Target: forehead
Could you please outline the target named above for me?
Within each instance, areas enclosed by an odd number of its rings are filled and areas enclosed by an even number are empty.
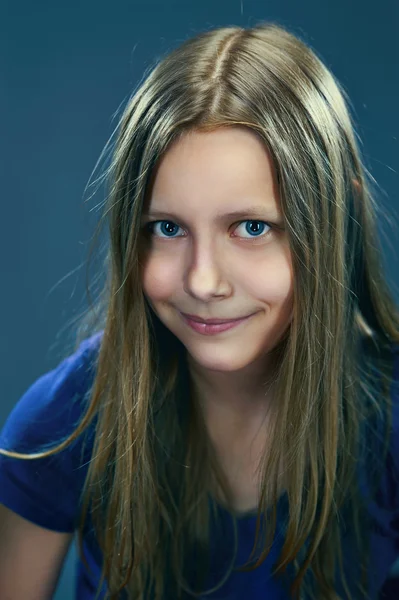
[[[235,126],[220,128],[211,132],[191,132],[173,143],[162,158],[156,171],[149,200],[151,209],[171,209],[199,206],[238,209],[245,208],[245,202],[251,202],[255,199],[265,202],[268,206],[276,208],[278,204],[278,191],[275,172],[268,150],[258,135],[247,128]]]

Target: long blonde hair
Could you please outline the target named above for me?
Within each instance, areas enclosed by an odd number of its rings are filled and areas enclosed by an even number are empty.
[[[342,558],[340,520],[355,533],[363,576],[355,583],[355,598],[367,597],[368,555],[366,529],[368,499],[359,490],[358,464],[367,460],[365,440],[377,439],[378,422],[386,426],[373,482],[377,488],[388,446],[391,423],[392,344],[399,343],[399,316],[385,279],[376,226],[377,207],[372,192],[371,179],[361,159],[344,91],[317,55],[295,35],[274,23],[261,23],[252,28],[228,27],[206,31],[188,40],[156,64],[129,101],[120,121],[111,164],[104,174],[110,186],[100,226],[108,222],[109,240],[104,263],[107,279],[92,312],[96,317],[89,328],[85,319],[78,338],[102,328],[103,334],[87,411],[73,434],[49,451],[29,456],[2,450],[2,454],[29,459],[59,452],[95,423],[93,450],[83,492],[84,504],[79,532],[79,548],[83,559],[83,528],[89,507],[104,560],[102,575],[106,578],[111,600],[124,590],[131,599],[144,600],[150,592],[159,600],[167,589],[170,597],[179,598],[183,590],[190,590],[185,557],[196,555],[198,568],[197,593],[206,580],[210,514],[218,515],[209,495],[219,481],[229,499],[229,491],[198,413],[187,399],[190,389],[183,347],[152,313],[143,295],[140,273],[140,226],[142,205],[150,192],[155,167],[172,142],[191,130],[211,131],[218,127],[241,125],[258,134],[270,152],[278,176],[282,209],[292,255],[294,275],[294,313],[288,334],[279,346],[275,385],[277,404],[268,451],[261,464],[261,492],[256,533],[262,552],[243,569],[254,569],[267,557],[276,529],[276,512],[282,476],[289,506],[284,545],[274,573],[290,582],[292,597],[339,598],[335,583],[338,568],[347,597],[353,597],[345,579]],[[230,567],[220,585],[234,567],[234,552]],[[262,533],[260,515],[266,520]]]

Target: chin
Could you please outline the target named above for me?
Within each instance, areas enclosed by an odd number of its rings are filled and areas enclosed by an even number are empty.
[[[191,360],[203,368],[215,372],[236,372],[246,368],[256,360],[256,357],[250,356],[239,356],[228,353],[224,356],[222,352],[212,353],[207,354],[203,353],[191,352],[190,348],[186,348]]]

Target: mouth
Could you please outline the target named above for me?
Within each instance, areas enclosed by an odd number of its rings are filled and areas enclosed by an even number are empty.
[[[250,319],[255,313],[253,313],[247,316],[231,319],[202,319],[195,315],[191,315],[183,313],[180,313],[185,323],[193,330],[204,335],[211,335],[231,329]]]

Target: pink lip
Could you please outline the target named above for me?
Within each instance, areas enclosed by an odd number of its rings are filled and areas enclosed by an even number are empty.
[[[245,317],[233,320],[211,319],[205,321],[193,315],[188,315],[181,313],[184,320],[193,330],[204,335],[211,335],[219,333],[227,330],[232,328],[249,319],[252,315]]]

